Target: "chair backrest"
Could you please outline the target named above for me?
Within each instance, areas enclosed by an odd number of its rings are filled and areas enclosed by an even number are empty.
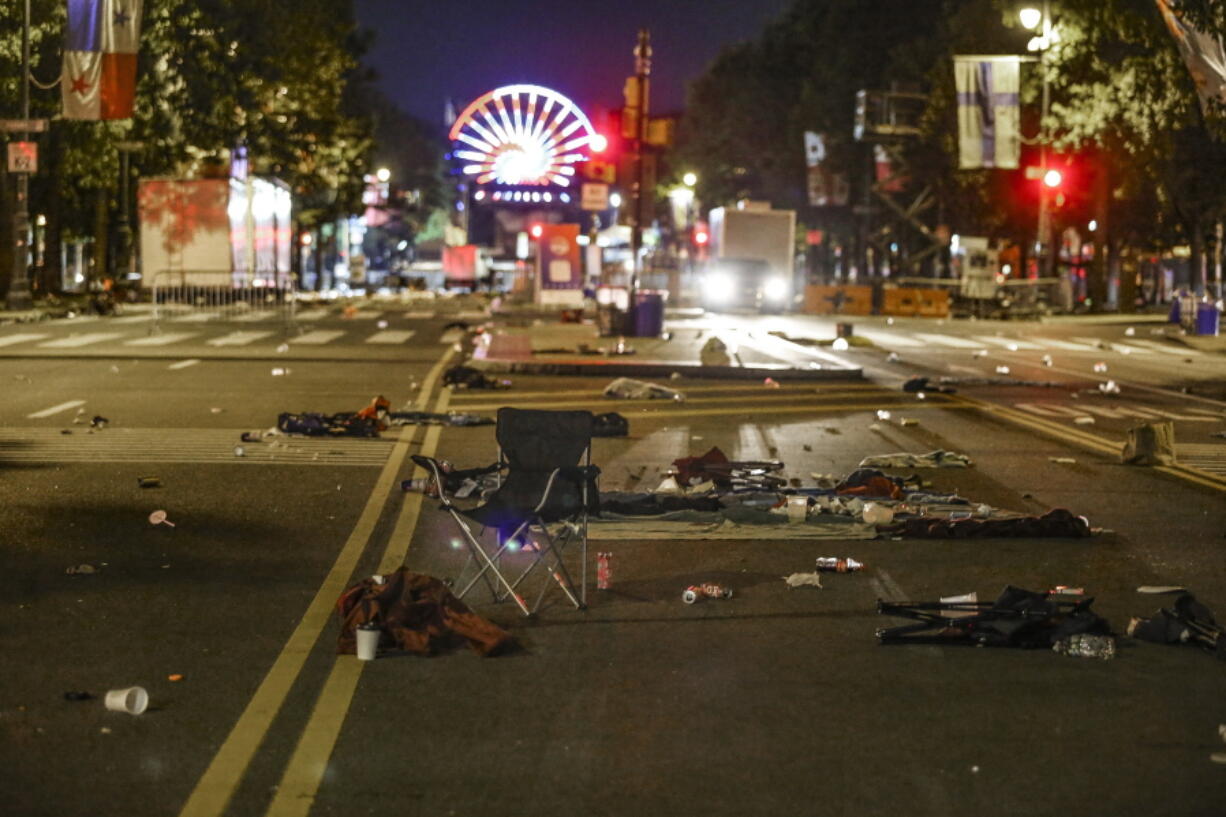
[[[593,414],[587,411],[555,411],[520,409],[505,407],[498,410],[495,436],[503,456],[512,471],[551,471],[556,468],[579,465],[590,447],[593,427]]]

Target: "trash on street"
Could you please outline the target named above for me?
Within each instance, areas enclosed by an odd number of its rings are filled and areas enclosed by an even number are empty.
[[[964,468],[973,466],[973,462],[969,456],[962,454],[940,450],[935,450],[925,454],[897,453],[871,456],[863,458],[859,464],[858,468],[946,468],[951,467]]]
[[[783,579],[791,589],[808,586],[815,587],[819,589],[823,588],[819,572],[811,572],[809,573],[793,573]]]
[[[704,583],[697,585],[692,585],[683,592],[682,599],[686,604],[693,604],[699,600],[708,598],[715,599],[730,599],[734,593],[731,589],[715,583]]]
[[[444,372],[442,376],[443,385],[458,389],[487,389],[498,390],[510,388],[512,384],[511,380],[492,378],[476,368],[462,365],[457,365]]]
[[[1178,594],[1170,608],[1161,608],[1148,618],[1133,617],[1127,628],[1127,634],[1136,639],[1165,644],[1176,644],[1193,643],[1221,660],[1226,660],[1226,631],[1217,623],[1211,610],[1199,601],[1189,591]]]
[[[162,510],[155,510],[149,514],[148,521],[153,525],[158,525],[163,524],[174,528],[176,524],[168,520],[166,511]]]
[[[701,364],[705,366],[722,367],[731,365],[731,357],[725,343],[716,336],[711,336],[701,348],[699,355]]]
[[[615,399],[628,399],[669,400],[677,402],[684,402],[685,396],[682,392],[649,382],[622,377],[616,379],[607,385],[603,393],[605,397]]]
[[[820,572],[829,572],[846,573],[859,571],[865,567],[864,563],[849,557],[844,558],[836,557],[818,557],[816,560],[816,569]]]
[[[1133,427],[1128,430],[1126,439],[1121,451],[1121,461],[1125,464],[1155,466],[1168,466],[1176,463],[1175,430],[1173,421],[1145,423]]]

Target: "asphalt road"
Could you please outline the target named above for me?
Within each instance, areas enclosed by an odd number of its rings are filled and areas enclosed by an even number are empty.
[[[517,377],[512,391],[451,393],[433,387],[452,345],[443,328],[455,315],[409,316],[389,308],[378,318],[319,317],[307,332],[342,333],[311,345],[274,333],[236,348],[207,343],[246,327],[203,325],[196,336],[158,346],[127,346],[144,331],[139,322],[0,327],[0,598],[8,614],[0,638],[9,662],[0,691],[0,800],[11,815],[642,814],[1012,814],[1221,815],[1226,801],[1226,768],[1210,762],[1226,712],[1226,667],[1198,650],[1121,640],[1121,656],[1108,663],[1030,651],[876,644],[876,598],[925,600],[974,590],[989,599],[1008,583],[1036,590],[1083,585],[1118,632],[1163,602],[1134,592],[1142,584],[1185,584],[1219,612],[1226,606],[1226,515],[1218,449],[1198,449],[1193,469],[1124,467],[1115,452],[1130,424],[1146,418],[1175,420],[1179,445],[1217,446],[1225,422],[1211,384],[1226,372],[1215,355],[1102,349],[1084,339],[1172,341],[1120,326],[858,324],[877,345],[849,350],[866,381],[784,386],[685,380],[686,403],[609,403],[593,378]],[[477,610],[511,629],[523,649],[487,660],[465,650],[432,658],[392,657],[366,664],[335,655],[334,599],[357,578],[404,563],[420,572],[452,577],[464,564],[447,516],[397,485],[412,472],[407,453],[436,453],[462,465],[486,464],[496,452],[491,427],[404,430],[378,440],[297,440],[253,444],[235,457],[239,432],[271,426],[279,411],[357,409],[378,392],[400,405],[492,413],[498,406],[615,408],[631,420],[630,437],[595,441],[603,488],[650,486],[674,459],[717,445],[734,458],[780,457],[790,477],[849,472],[866,455],[945,448],[971,456],[974,468],[924,471],[935,488],[1022,512],[1067,507],[1106,531],[1094,538],[920,541],[682,540],[649,536],[593,540],[592,549],[613,552],[613,589],[590,592],[591,608],[580,613],[555,600],[534,620],[476,596]],[[107,712],[99,701],[64,701],[64,691],[103,691],[136,683],[150,690],[151,709],[139,717]],[[898,386],[911,375],[992,378],[1006,364],[1012,377],[1057,385],[959,384],[956,394],[905,394]],[[852,556],[870,565],[863,573],[827,576],[823,589],[789,589],[781,578],[826,555]],[[712,318],[747,330],[828,337],[829,325],[810,319]],[[679,592],[698,580],[730,585],[733,599],[685,606]],[[120,335],[63,348],[38,345],[93,332]],[[378,331],[413,331],[399,344],[366,343]],[[1026,349],[1040,337],[1089,348]],[[974,339],[975,346],[943,345],[917,334]],[[95,575],[67,575],[64,568],[87,562]],[[1115,397],[1097,390],[1106,378],[1121,386]],[[158,476],[161,488],[139,488],[140,476]],[[160,508],[175,527],[147,521]],[[93,415],[110,423],[90,433]],[[9,342],[18,332],[46,337]]]

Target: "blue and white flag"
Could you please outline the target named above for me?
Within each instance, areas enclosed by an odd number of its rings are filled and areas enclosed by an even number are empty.
[[[1156,0],[1158,8],[1171,34],[1175,40],[1193,81],[1204,113],[1209,113],[1211,99],[1226,104],[1226,48],[1221,37],[1196,29],[1183,20],[1176,5],[1166,0]]]
[[[1020,146],[1019,105],[1020,59],[1012,56],[970,57],[955,56],[954,60],[958,110],[959,150],[959,165],[960,169],[999,168],[1015,169],[1019,167]]]

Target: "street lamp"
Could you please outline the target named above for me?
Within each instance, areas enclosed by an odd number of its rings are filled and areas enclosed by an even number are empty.
[[[692,188],[696,185],[698,178],[694,172],[686,172],[682,178],[683,183],[688,187]]]
[[[385,167],[379,167],[376,172],[376,176],[379,182],[385,183],[389,181],[391,173],[389,169]]]
[[[1036,244],[1040,255],[1042,277],[1051,277],[1055,267],[1055,248],[1049,245],[1050,221],[1048,201],[1048,188],[1054,186],[1049,178],[1047,121],[1050,107],[1050,93],[1046,60],[1047,50],[1057,37],[1052,25],[1049,0],[1044,0],[1041,10],[1030,6],[1019,11],[1019,20],[1026,29],[1041,31],[1028,42],[1027,50],[1038,52],[1038,63],[1041,79],[1041,107],[1038,139],[1040,148],[1040,165],[1039,176],[1043,183],[1039,184],[1039,206]],[[1055,184],[1060,184],[1058,171],[1049,171],[1057,173]]]

